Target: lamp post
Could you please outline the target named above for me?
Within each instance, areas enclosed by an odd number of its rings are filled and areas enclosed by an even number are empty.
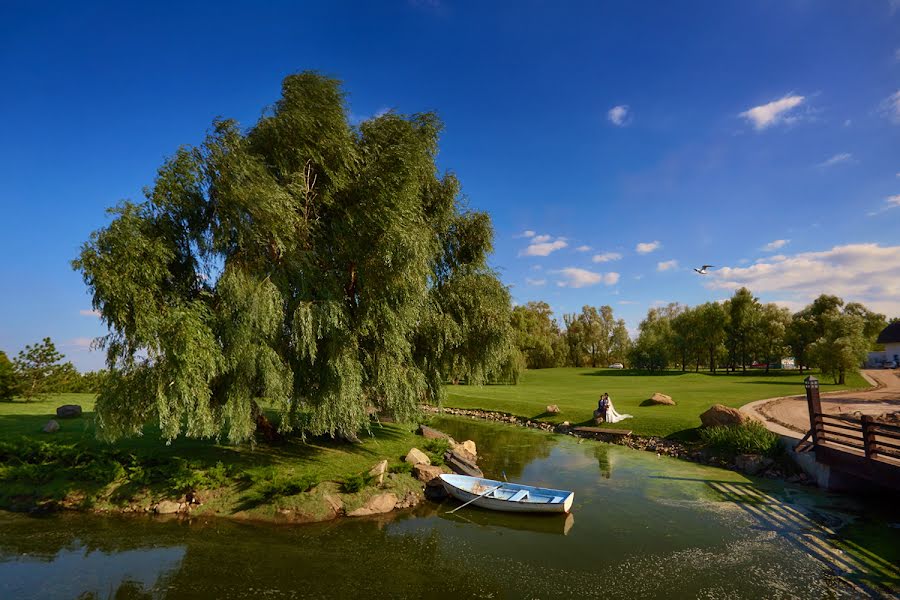
[[[819,391],[819,380],[811,375],[804,379],[804,383],[806,390],[806,395],[810,420],[810,428],[812,436],[812,441],[814,445],[817,443],[821,429],[821,417],[819,416],[822,412]]]

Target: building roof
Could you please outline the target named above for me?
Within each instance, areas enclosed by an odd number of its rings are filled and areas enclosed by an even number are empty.
[[[890,343],[900,343],[900,321],[895,321],[895,322],[887,326],[879,335],[876,342],[881,344]]]

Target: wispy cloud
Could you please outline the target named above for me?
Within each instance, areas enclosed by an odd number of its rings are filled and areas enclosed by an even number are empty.
[[[899,90],[887,98],[881,103],[881,110],[882,114],[895,124],[900,124],[900,90]]]
[[[855,162],[853,158],[851,153],[838,153],[815,166],[823,169],[844,163],[850,163]]]
[[[876,311],[892,316],[900,316],[900,246],[883,246],[873,243],[837,246],[825,251],[801,253],[774,261],[770,260],[739,268],[724,267],[711,273],[707,288],[734,290],[745,285],[756,293],[777,295],[783,301],[807,303],[826,290],[849,301],[860,301]]]
[[[532,230],[526,230],[515,236],[515,238],[531,238],[535,236],[536,232]]]
[[[102,316],[100,312],[95,310],[89,309],[79,309],[79,314],[83,316],[87,316],[99,318]]]
[[[560,237],[554,240],[551,235],[535,235],[531,237],[529,245],[518,254],[521,256],[546,256],[569,245],[564,238]]]
[[[546,284],[546,279],[538,279],[526,278],[525,282],[529,285],[534,286],[542,286]]]
[[[895,194],[897,195],[892,195],[885,198],[884,203],[881,208],[869,212],[867,216],[875,216],[891,209],[900,207],[900,194]]]
[[[769,252],[775,251],[787,245],[791,241],[788,239],[777,239],[763,246],[761,250]]]
[[[632,305],[637,304],[637,302],[632,300],[620,300],[619,299],[618,304],[623,305]]]
[[[585,245],[581,245],[574,249],[578,252],[587,252],[591,250],[592,250],[591,246]]]
[[[90,349],[93,342],[93,338],[85,337],[78,337],[67,341],[61,345],[65,348],[73,348],[81,350],[86,350]]]
[[[597,263],[601,263],[614,261],[622,259],[622,254],[615,252],[606,252],[604,253],[597,254],[592,257],[592,262]]]
[[[591,286],[602,283],[606,285],[613,285],[617,283],[620,277],[619,273],[611,272],[603,274],[594,272],[584,269],[573,267],[569,267],[553,272],[560,275],[561,279],[556,282],[559,287],[579,288]]]
[[[674,259],[673,260],[663,261],[657,263],[657,271],[662,272],[677,269],[678,265],[678,261]]]
[[[647,254],[653,252],[661,247],[661,242],[657,241],[649,242],[637,243],[635,250],[638,254]]]
[[[788,95],[780,99],[758,106],[749,109],[739,114],[739,116],[744,118],[751,122],[756,130],[762,130],[779,123],[790,123],[797,119],[789,115],[790,111],[804,102],[804,96],[796,95]]]
[[[608,110],[607,116],[610,122],[617,126],[621,127],[625,126],[631,122],[631,112],[628,105],[617,105]]]

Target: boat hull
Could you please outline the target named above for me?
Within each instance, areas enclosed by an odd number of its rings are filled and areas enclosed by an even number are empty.
[[[574,493],[569,491],[535,487],[461,475],[444,475],[440,478],[447,493],[464,503],[472,501],[470,505],[487,509],[508,512],[552,513],[569,513],[574,501]],[[499,488],[484,494],[493,488]]]

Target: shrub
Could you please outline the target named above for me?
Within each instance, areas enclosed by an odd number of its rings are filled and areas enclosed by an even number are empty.
[[[413,465],[404,461],[397,464],[390,466],[388,469],[390,473],[412,474],[413,469]]]
[[[247,498],[254,503],[260,503],[269,502],[276,498],[290,496],[308,491],[319,483],[318,477],[308,474],[291,477],[285,477],[278,475],[275,469],[266,469],[261,472],[251,473],[249,478],[255,488]],[[226,471],[223,466],[222,471]]]
[[[362,475],[350,475],[343,480],[341,484],[342,491],[345,493],[357,493],[367,485],[367,479]]]
[[[442,465],[445,463],[444,458],[444,454],[450,447],[448,439],[426,439],[423,445],[426,454],[428,455],[432,465]]]
[[[766,428],[763,424],[756,421],[749,421],[741,425],[725,426],[718,426],[700,429],[701,440],[710,448],[730,455],[747,454],[757,454],[775,457],[780,451],[779,439],[777,435]]]

